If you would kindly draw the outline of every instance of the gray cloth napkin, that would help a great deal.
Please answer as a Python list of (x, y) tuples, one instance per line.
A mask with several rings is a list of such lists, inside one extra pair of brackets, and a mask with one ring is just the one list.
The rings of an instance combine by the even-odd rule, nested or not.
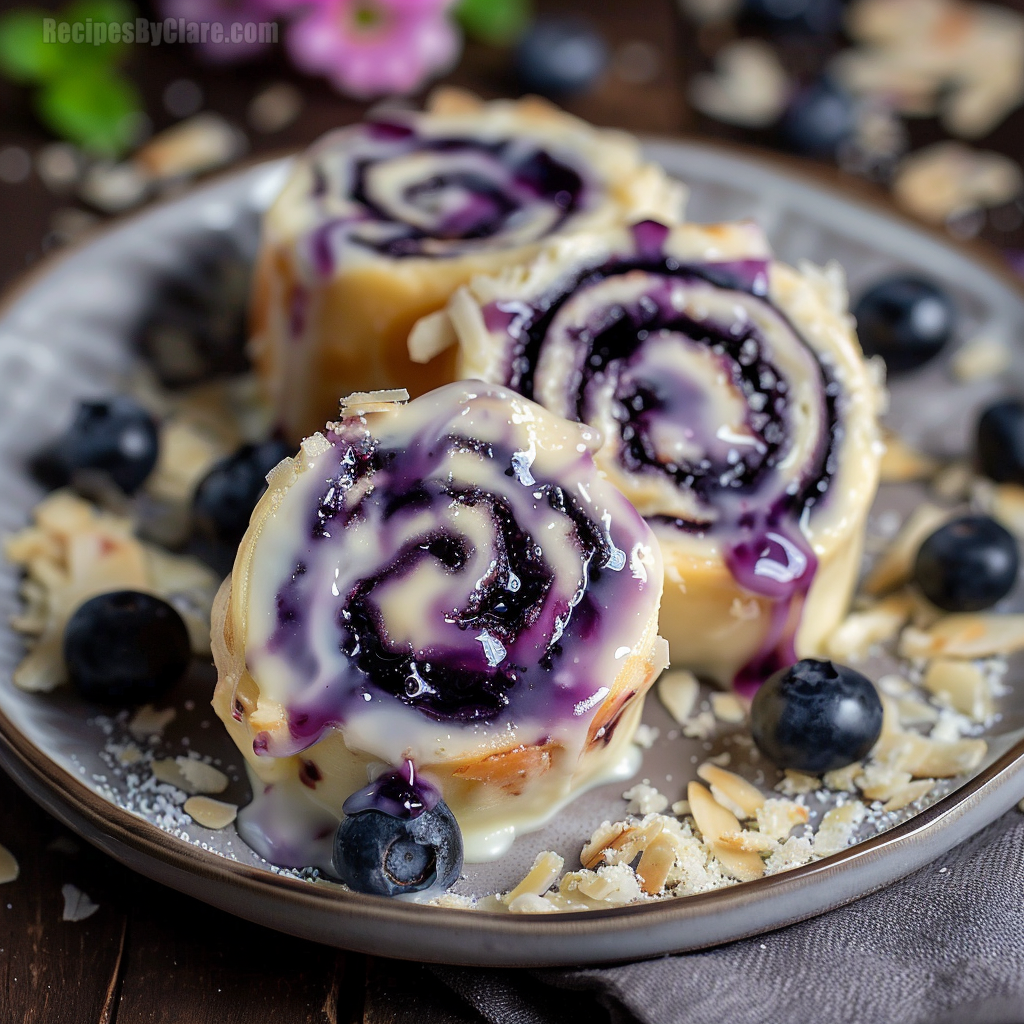
[(496, 1024), (711, 1024), (1020, 1024), (1024, 1021), (1024, 815), (1014, 810), (950, 853), (889, 888), (820, 917), (758, 937), (710, 950), (615, 967), (518, 972), (436, 967), (433, 973), (487, 1021)]

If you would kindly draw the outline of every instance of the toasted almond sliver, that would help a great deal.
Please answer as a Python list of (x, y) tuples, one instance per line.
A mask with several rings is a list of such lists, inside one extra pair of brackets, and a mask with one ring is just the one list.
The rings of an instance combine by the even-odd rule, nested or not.
[(723, 793), (732, 803), (741, 808), (745, 817), (754, 818), (767, 797), (756, 787), (738, 775), (708, 762), (698, 766), (697, 773), (700, 778)]
[(826, 645), (828, 654), (833, 658), (842, 662), (862, 660), (867, 656), (872, 646), (893, 639), (910, 618), (914, 605), (913, 599), (909, 594), (901, 592), (890, 595), (869, 608), (849, 614), (830, 636)]
[(663, 832), (644, 850), (635, 872), (640, 880), (641, 889), (648, 895), (655, 895), (663, 891), (669, 873), (675, 863), (676, 851), (675, 845), (667, 834)]
[(17, 861), (13, 854), (4, 846), (0, 844), (0, 884), (3, 884), (15, 881), (19, 875), (19, 866)]
[(693, 673), (686, 670), (671, 670), (662, 674), (658, 682), (658, 697), (677, 723), (684, 724), (690, 717), (699, 695), (699, 684)]
[(872, 596), (879, 596), (905, 583), (909, 578), (917, 551), (923, 541), (949, 518), (949, 512), (937, 506), (925, 503), (916, 508), (906, 521), (867, 577), (862, 588), (864, 592)]
[(182, 775), (193, 788), (188, 791), (203, 794), (220, 794), (227, 788), (229, 781), (228, 777), (214, 766), (193, 758), (179, 756), (175, 760)]
[(887, 800), (911, 782), (911, 776), (909, 772), (885, 762), (871, 764), (857, 777), (856, 782), (865, 797), (871, 800)]
[(712, 710), (716, 718), (723, 722), (731, 724), (740, 724), (746, 720), (746, 710), (742, 702), (735, 694), (722, 692), (713, 692), (710, 697)]
[(825, 773), (823, 777), (823, 783), (830, 790), (842, 792), (855, 792), (857, 787), (855, 781), (856, 777), (861, 774), (863, 766), (861, 762), (855, 762), (848, 766)]
[(342, 417), (360, 416), (366, 413), (388, 411), (409, 401), (409, 393), (405, 388), (364, 392), (355, 392), (341, 399), (340, 404), (340, 410)]
[(603, 862), (603, 851), (625, 833), (631, 830), (631, 826), (626, 822), (619, 822), (611, 823), (606, 821), (595, 831), (591, 838), (581, 851), (580, 862), (584, 868), (590, 869)]
[(763, 806), (758, 810), (757, 817), (758, 830), (762, 834), (780, 842), (785, 840), (794, 826), (807, 823), (809, 816), (808, 808), (794, 801), (783, 798), (770, 798), (764, 802)]
[(846, 848), (853, 836), (854, 831), (866, 815), (866, 808), (860, 801), (852, 800), (841, 806), (829, 810), (824, 816), (820, 827), (813, 840), (814, 851), (818, 856), (827, 857)]
[(1012, 355), (1010, 348), (998, 338), (979, 336), (969, 340), (953, 353), (950, 364), (954, 376), (963, 383), (994, 378), (1009, 367)]
[(531, 869), (518, 885), (507, 894), (504, 901), (509, 907), (518, 898), (527, 894), (540, 897), (556, 882), (563, 869), (563, 858), (552, 851), (543, 851), (537, 855)]
[(927, 659), (942, 657), (969, 659), (1011, 654), (1024, 649), (1024, 614), (974, 613), (946, 615), (925, 631), (912, 626), (904, 630), (900, 640), (899, 651), (901, 657)]
[(146, 704), (137, 710), (131, 719), (128, 726), (130, 732), (138, 740), (143, 741), (155, 735), (160, 736), (166, 727), (176, 716), (176, 711), (173, 707), (157, 710), (150, 704)]
[(786, 795), (798, 795), (812, 792), (820, 788), (821, 784), (820, 780), (815, 776), (791, 769), (785, 769), (783, 779), (776, 788)]
[(993, 487), (991, 495), (991, 514), (996, 518), (1008, 529), (1018, 537), (1024, 537), (1024, 487), (1013, 484), (1003, 484)]
[(916, 778), (950, 778), (973, 771), (981, 763), (987, 752), (987, 744), (984, 740), (971, 738), (954, 741), (938, 741), (915, 736), (912, 750), (902, 761), (902, 765)]
[(948, 659), (935, 659), (929, 665), (923, 680), (925, 688), (941, 701), (977, 722), (987, 721), (994, 713), (992, 693), (983, 669), (974, 662)]
[(722, 834), (742, 831), (737, 817), (716, 802), (704, 786), (696, 782), (689, 782), (687, 794), (697, 826), (727, 874), (739, 881), (751, 881), (764, 875), (764, 864), (758, 854), (730, 849), (718, 842)]
[(935, 459), (916, 450), (901, 437), (892, 431), (886, 431), (884, 435), (885, 451), (880, 464), (880, 479), (884, 482), (905, 482), (923, 480), (932, 477), (938, 470), (939, 464)]
[(211, 829), (221, 829), (225, 827), (236, 819), (238, 809), (236, 805), (204, 796), (193, 796), (184, 802), (183, 808), (186, 814), (190, 815), (198, 824)]
[(929, 793), (935, 784), (935, 780), (927, 778), (910, 782), (892, 794), (883, 806), (883, 810), (889, 812), (900, 810), (921, 799)]
[(720, 844), (730, 849), (745, 852), (751, 852), (759, 854), (766, 853), (771, 854), (779, 845), (779, 841), (772, 837), (757, 831), (747, 830), (742, 830), (739, 832), (723, 833), (719, 840)]
[(548, 913), (557, 911), (558, 907), (553, 902), (533, 893), (526, 892), (509, 901), (508, 908), (511, 913), (520, 914)]
[(958, 461), (948, 465), (936, 475), (932, 482), (932, 489), (936, 496), (946, 501), (955, 502), (964, 500), (969, 494), (974, 477), (974, 471), (969, 461)]

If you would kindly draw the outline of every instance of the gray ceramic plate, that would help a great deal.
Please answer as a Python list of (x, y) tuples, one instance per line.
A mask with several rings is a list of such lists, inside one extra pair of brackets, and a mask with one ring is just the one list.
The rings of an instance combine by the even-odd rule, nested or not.
[[(1024, 796), (1024, 691), (1003, 698), (1002, 718), (990, 734), (990, 757), (976, 776), (951, 785), (940, 801), (835, 856), (786, 873), (697, 896), (586, 914), (514, 916), (441, 909), (359, 895), (270, 870), (229, 829), (217, 833), (198, 828), (137, 783), (103, 751), (124, 729), (64, 693), (42, 696), (20, 693), (9, 680), (22, 646), (6, 629), (0, 635), (0, 762), (43, 807), (131, 868), (238, 915), (296, 935), (374, 954), (466, 964), (517, 966), (609, 962), (709, 946), (782, 926), (854, 900), (929, 862), (991, 821)], [(25, 458), (65, 424), (76, 399), (108, 393), (126, 367), (130, 340), (159, 281), (181, 270), (198, 248), (219, 240), (252, 255), (260, 213), (282, 180), (284, 161), (252, 167), (141, 215), (43, 269), (13, 297), (0, 317), (0, 488), (0, 532), (23, 526), (39, 493), (24, 473)], [(950, 288), (962, 311), (959, 343), (982, 332), (1013, 341), (1024, 337), (1024, 298), (1008, 278), (878, 208), (749, 157), (693, 144), (651, 143), (649, 154), (691, 185), (690, 218), (704, 221), (753, 216), (763, 223), (782, 259), (838, 260), (846, 267), (854, 294), (868, 281), (896, 269), (916, 268)], [(1012, 381), (953, 387), (946, 366), (938, 365), (893, 389), (893, 423), (910, 439), (941, 455), (964, 451), (976, 407)], [(575, 802), (542, 832), (521, 838), (500, 863), (470, 867), (460, 889), (481, 894), (514, 884), (541, 848), (560, 850), (570, 866), (595, 824), (625, 812), (621, 784), (592, 791)], [(218, 759), (234, 782), (225, 797), (243, 803), (248, 795), (237, 757), (208, 707), (213, 677), (199, 671), (171, 696), (179, 714), (162, 740), (161, 751), (177, 755), (191, 748)], [(662, 732), (640, 772), (674, 800), (680, 797), (697, 761), (731, 747), (728, 732), (709, 742), (670, 737), (673, 725), (653, 698), (645, 718)], [(0, 622), (16, 609), (17, 574), (6, 564), (0, 567)], [(876, 511), (909, 505), (917, 497), (904, 487), (881, 494)]]

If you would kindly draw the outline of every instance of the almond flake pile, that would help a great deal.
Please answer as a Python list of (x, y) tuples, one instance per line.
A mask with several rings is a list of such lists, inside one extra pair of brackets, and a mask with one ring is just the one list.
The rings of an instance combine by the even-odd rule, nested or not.
[(59, 490), (46, 497), (33, 511), (34, 523), (6, 539), (5, 556), (26, 571), (21, 586), (24, 609), (10, 621), (14, 629), (29, 638), (29, 651), (14, 671), (13, 682), (23, 690), (48, 693), (67, 680), (62, 651), (65, 625), (81, 603), (104, 592), (128, 589), (154, 594), (176, 607), (186, 624), (194, 653), (210, 655), (209, 614), (219, 581), (211, 570), (195, 559), (170, 553), (135, 538), (132, 520), (101, 511), (69, 490)]

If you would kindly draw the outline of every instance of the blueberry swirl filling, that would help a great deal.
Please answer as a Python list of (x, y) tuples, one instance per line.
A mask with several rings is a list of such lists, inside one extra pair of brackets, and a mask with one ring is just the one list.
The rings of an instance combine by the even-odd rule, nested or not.
[(397, 434), (376, 435), (358, 418), (335, 424), (308, 488), (306, 528), (290, 552), (291, 572), (278, 585), (266, 642), (249, 646), (250, 669), (269, 681), (287, 665), (289, 743), (266, 740), (261, 752), (279, 756), (309, 747), (331, 726), (342, 726), (370, 708), (404, 707), (428, 720), (466, 727), (537, 720), (586, 721), (610, 690), (601, 682), (615, 676), (617, 663), (631, 650), (637, 622), (653, 605), (660, 582), (647, 526), (622, 497), (600, 480), (579, 430), (554, 443), (538, 430), (532, 410), (554, 420), (513, 395), (513, 412), (473, 396), (455, 415), (437, 395), (466, 385), (454, 385), (417, 401), (434, 405), (434, 415)]
[[(325, 148), (313, 165), (310, 194), (328, 216), (310, 237), (311, 263), (325, 276), (331, 274), (346, 243), (393, 259), (412, 257), (454, 257), (483, 249), (501, 248), (535, 242), (558, 229), (566, 219), (588, 205), (589, 190), (580, 171), (524, 136), (486, 140), (467, 137), (422, 137), (411, 127), (377, 120), (353, 130), (353, 137), (343, 154), (335, 148)], [(332, 217), (331, 211), (340, 205), (344, 210)]]
[(793, 641), (801, 604), (813, 580), (817, 562), (801, 524), (828, 495), (842, 434), (839, 410), (840, 389), (826, 363), (768, 298), (768, 264), (761, 260), (687, 265), (661, 252), (656, 240), (641, 235), (638, 225), (635, 252), (575, 272), (536, 302), (494, 300), (481, 310), (488, 333), (503, 339), (504, 382), (559, 414), (598, 428), (605, 438), (600, 463), (660, 534), (671, 538), (672, 530), (717, 544), (734, 579), (752, 593), (776, 602), (767, 647), (739, 681), (759, 681), (767, 671), (794, 660)]

